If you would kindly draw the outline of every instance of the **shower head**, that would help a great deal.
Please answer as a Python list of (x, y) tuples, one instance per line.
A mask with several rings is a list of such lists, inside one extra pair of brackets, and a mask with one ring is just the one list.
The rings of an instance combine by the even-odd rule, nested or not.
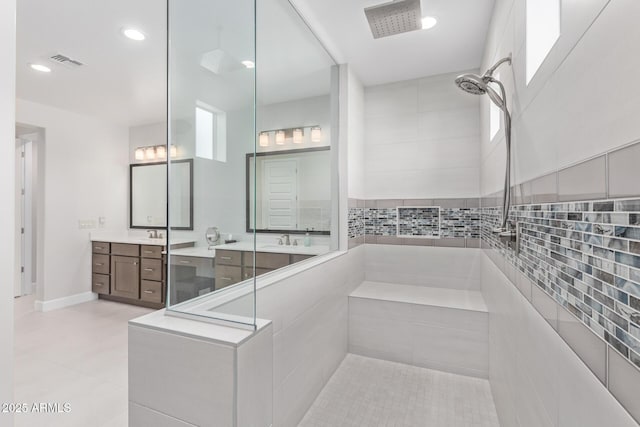
[(463, 74), (456, 78), (455, 81), (456, 85), (465, 92), (476, 95), (482, 95), (486, 93), (487, 85), (480, 76), (473, 74)]
[[(482, 95), (487, 94), (494, 103), (502, 110), (506, 112), (505, 92), (504, 87), (501, 82), (493, 77), (493, 74), (499, 65), (506, 62), (511, 63), (511, 55), (510, 55), (500, 60), (490, 68), (481, 76), (470, 73), (458, 76), (455, 81), (456, 85), (465, 92), (476, 95)], [(493, 83), (498, 86), (500, 93), (488, 84)]]

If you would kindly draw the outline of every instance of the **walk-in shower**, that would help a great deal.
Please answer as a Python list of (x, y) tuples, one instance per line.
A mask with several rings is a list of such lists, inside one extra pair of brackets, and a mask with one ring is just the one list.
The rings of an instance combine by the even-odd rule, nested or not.
[[(504, 117), (504, 123), (506, 147), (506, 163), (505, 178), (503, 200), (503, 207), (502, 220), (500, 228), (493, 231), (500, 233), (505, 233), (505, 237), (514, 237), (507, 227), (508, 215), (511, 202), (510, 186), (511, 168), (511, 116), (506, 104), (506, 92), (504, 86), (501, 81), (493, 77), (493, 73), (501, 64), (506, 63), (511, 64), (511, 55), (501, 59), (484, 73), (482, 76), (470, 73), (461, 75), (456, 78), (455, 82), (457, 86), (466, 92), (476, 95), (482, 95), (487, 94), (493, 103), (502, 110)], [(491, 82), (498, 87), (499, 92), (491, 86)]]

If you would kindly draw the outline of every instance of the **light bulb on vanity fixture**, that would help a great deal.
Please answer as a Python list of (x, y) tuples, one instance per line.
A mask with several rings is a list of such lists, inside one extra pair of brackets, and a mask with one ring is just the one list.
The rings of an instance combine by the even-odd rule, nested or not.
[(177, 146), (172, 144), (170, 147), (170, 157), (172, 158), (176, 158), (178, 155), (178, 151)]
[(295, 144), (299, 144), (303, 143), (303, 138), (304, 134), (303, 129), (298, 128), (293, 130), (293, 143)]
[(140, 161), (145, 159), (145, 150), (142, 148), (137, 148), (134, 155), (136, 160)]
[(269, 145), (269, 136), (268, 132), (260, 132), (259, 137), (259, 146), (262, 147), (268, 147)]
[(320, 142), (322, 138), (322, 132), (320, 127), (316, 126), (311, 129), (311, 141), (315, 143)]
[(167, 155), (167, 151), (165, 146), (163, 145), (156, 146), (155, 153), (158, 159), (166, 159)]
[(145, 159), (150, 160), (154, 160), (156, 157), (156, 151), (155, 147), (149, 147), (145, 148)]
[(277, 131), (276, 132), (276, 138), (275, 143), (278, 145), (284, 145), (285, 143), (285, 131), (283, 130), (279, 130)]

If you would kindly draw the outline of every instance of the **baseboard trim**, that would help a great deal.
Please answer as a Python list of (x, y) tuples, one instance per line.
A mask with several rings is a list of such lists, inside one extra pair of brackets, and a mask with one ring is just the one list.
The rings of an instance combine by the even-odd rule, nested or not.
[(35, 300), (35, 310), (38, 311), (45, 312), (55, 310), (90, 301), (95, 300), (99, 297), (97, 294), (89, 291), (89, 292), (80, 293), (65, 297), (55, 299), (47, 301)]

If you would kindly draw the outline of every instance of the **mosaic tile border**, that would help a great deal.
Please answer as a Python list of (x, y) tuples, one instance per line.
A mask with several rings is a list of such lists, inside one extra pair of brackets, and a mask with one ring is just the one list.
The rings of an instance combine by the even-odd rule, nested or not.
[[(482, 247), (487, 249), (490, 256), (509, 278), (611, 392), (620, 401), (637, 402), (637, 394), (640, 390), (640, 199), (623, 200), (622, 199), (523, 204), (512, 207), (508, 216), (521, 226), (520, 254), (504, 245), (491, 230), (499, 224), (502, 208), (490, 206), (482, 208)], [(587, 335), (592, 334), (593, 338), (585, 338), (592, 345), (586, 346), (573, 339), (572, 335), (560, 327), (568, 321), (581, 325)], [(625, 360), (629, 366), (624, 373), (625, 381), (635, 386), (615, 389), (610, 382), (610, 376), (620, 372), (621, 364), (611, 365), (613, 359)], [(640, 404), (624, 405), (636, 419), (640, 421)], [(636, 400), (631, 400), (625, 396), (631, 388)], [(549, 303), (544, 303), (543, 295), (549, 298)]]

